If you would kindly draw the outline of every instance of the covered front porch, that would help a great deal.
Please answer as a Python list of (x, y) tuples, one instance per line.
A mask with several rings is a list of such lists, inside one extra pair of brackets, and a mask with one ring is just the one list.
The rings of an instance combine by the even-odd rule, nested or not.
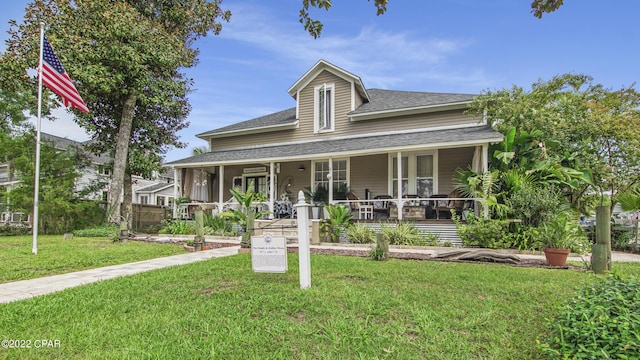
[(212, 159), (207, 162), (184, 163), (174, 165), (175, 178), (174, 189), (176, 201), (174, 211), (174, 218), (190, 218), (195, 209), (202, 209), (217, 213), (235, 205), (229, 190), (233, 188), (242, 191), (251, 190), (264, 194), (264, 201), (255, 205), (269, 211), (268, 217), (272, 219), (293, 217), (295, 198), (300, 190), (306, 192), (311, 202), (320, 206), (341, 203), (349, 206), (355, 218), (362, 221), (397, 220), (441, 220), (450, 218), (450, 209), (454, 208), (462, 216), (471, 211), (477, 210), (475, 199), (463, 198), (454, 191), (453, 177), (457, 170), (470, 168), (479, 171), (487, 169), (488, 153), (488, 143), (457, 144), (446, 147), (408, 147), (391, 151), (368, 149), (350, 153), (338, 151), (306, 155), (292, 153), (278, 157), (248, 160), (252, 157), (225, 158), (229, 151), (208, 153)]

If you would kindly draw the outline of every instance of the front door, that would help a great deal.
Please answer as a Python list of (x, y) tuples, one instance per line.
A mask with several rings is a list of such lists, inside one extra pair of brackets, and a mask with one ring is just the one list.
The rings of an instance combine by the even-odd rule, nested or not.
[(245, 191), (247, 191), (251, 188), (252, 191), (256, 193), (262, 192), (263, 194), (267, 194), (267, 176), (247, 176), (245, 179)]

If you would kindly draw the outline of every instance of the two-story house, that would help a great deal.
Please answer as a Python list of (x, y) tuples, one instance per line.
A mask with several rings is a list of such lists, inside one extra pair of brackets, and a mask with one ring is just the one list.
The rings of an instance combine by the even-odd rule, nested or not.
[(187, 198), (193, 202), (203, 202), (222, 208), (230, 197), (229, 188), (245, 189), (249, 186), (268, 195), (269, 208), (274, 209), (278, 202), (305, 188), (315, 189), (319, 186), (327, 187), (330, 203), (335, 189), (345, 185), (361, 199), (373, 199), (382, 195), (392, 197), (398, 219), (403, 219), (402, 207), (409, 202), (405, 196), (426, 200), (437, 194), (449, 194), (453, 189), (452, 177), (458, 168), (486, 169), (488, 162), (488, 144), (502, 140), (503, 136), (491, 128), (482, 117), (470, 117), (464, 112), (475, 95), (366, 89), (360, 77), (321, 59), (287, 90), (295, 102), (295, 107), (210, 131), (197, 135), (209, 143), (210, 152), (165, 164), (175, 169), (175, 197)]
[(405, 196), (426, 200), (437, 194), (449, 194), (453, 189), (452, 178), (457, 168), (486, 169), (488, 162), (488, 144), (502, 140), (503, 136), (489, 126), (483, 118), (467, 116), (464, 112), (475, 95), (366, 89), (360, 77), (321, 59), (287, 90), (296, 103), (292, 108), (206, 132), (197, 136), (209, 142), (210, 152), (165, 164), (174, 167), (176, 196), (207, 203), (222, 208), (224, 201), (230, 198), (229, 189), (234, 187), (246, 190), (249, 185), (267, 194), (270, 209), (284, 198), (306, 188), (316, 189), (319, 185), (327, 188), (330, 202), (336, 189), (345, 185), (360, 198), (392, 197), (398, 219), (403, 219), (402, 207), (408, 203)]

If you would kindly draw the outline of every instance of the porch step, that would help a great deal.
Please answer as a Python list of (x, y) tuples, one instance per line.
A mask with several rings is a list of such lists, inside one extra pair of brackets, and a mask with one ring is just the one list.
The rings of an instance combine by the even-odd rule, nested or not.
[[(274, 219), (272, 220), (256, 220), (255, 224), (257, 232), (263, 234), (267, 233), (273, 236), (284, 236), (287, 243), (296, 243), (298, 239), (297, 219)], [(309, 236), (311, 239), (311, 228), (309, 228)]]

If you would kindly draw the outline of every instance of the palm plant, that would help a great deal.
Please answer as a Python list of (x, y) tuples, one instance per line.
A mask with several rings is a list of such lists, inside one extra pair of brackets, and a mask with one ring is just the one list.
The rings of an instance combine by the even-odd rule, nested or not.
[(578, 223), (577, 218), (570, 209), (559, 212), (556, 217), (550, 221), (545, 223), (539, 228), (538, 235), (538, 240), (543, 248), (569, 249), (574, 252), (584, 253), (588, 246), (587, 239)]
[(636, 187), (626, 192), (617, 194), (616, 199), (620, 204), (624, 211), (634, 211), (640, 209), (640, 187)]
[(253, 187), (249, 186), (247, 192), (241, 192), (235, 189), (229, 189), (233, 197), (240, 205), (240, 209), (232, 209), (219, 214), (222, 216), (239, 225), (242, 230), (241, 248), (250, 248), (250, 238), (253, 233), (254, 227), (254, 220), (269, 213), (268, 211), (264, 210), (258, 211), (252, 206), (254, 202), (258, 202), (264, 200), (264, 195), (253, 191)]
[(329, 215), (328, 219), (322, 219), (320, 224), (321, 226), (321, 236), (330, 236), (332, 242), (338, 242), (347, 229), (351, 224), (350, 220), (353, 218), (349, 208), (341, 204), (337, 205), (329, 204), (325, 208)]

